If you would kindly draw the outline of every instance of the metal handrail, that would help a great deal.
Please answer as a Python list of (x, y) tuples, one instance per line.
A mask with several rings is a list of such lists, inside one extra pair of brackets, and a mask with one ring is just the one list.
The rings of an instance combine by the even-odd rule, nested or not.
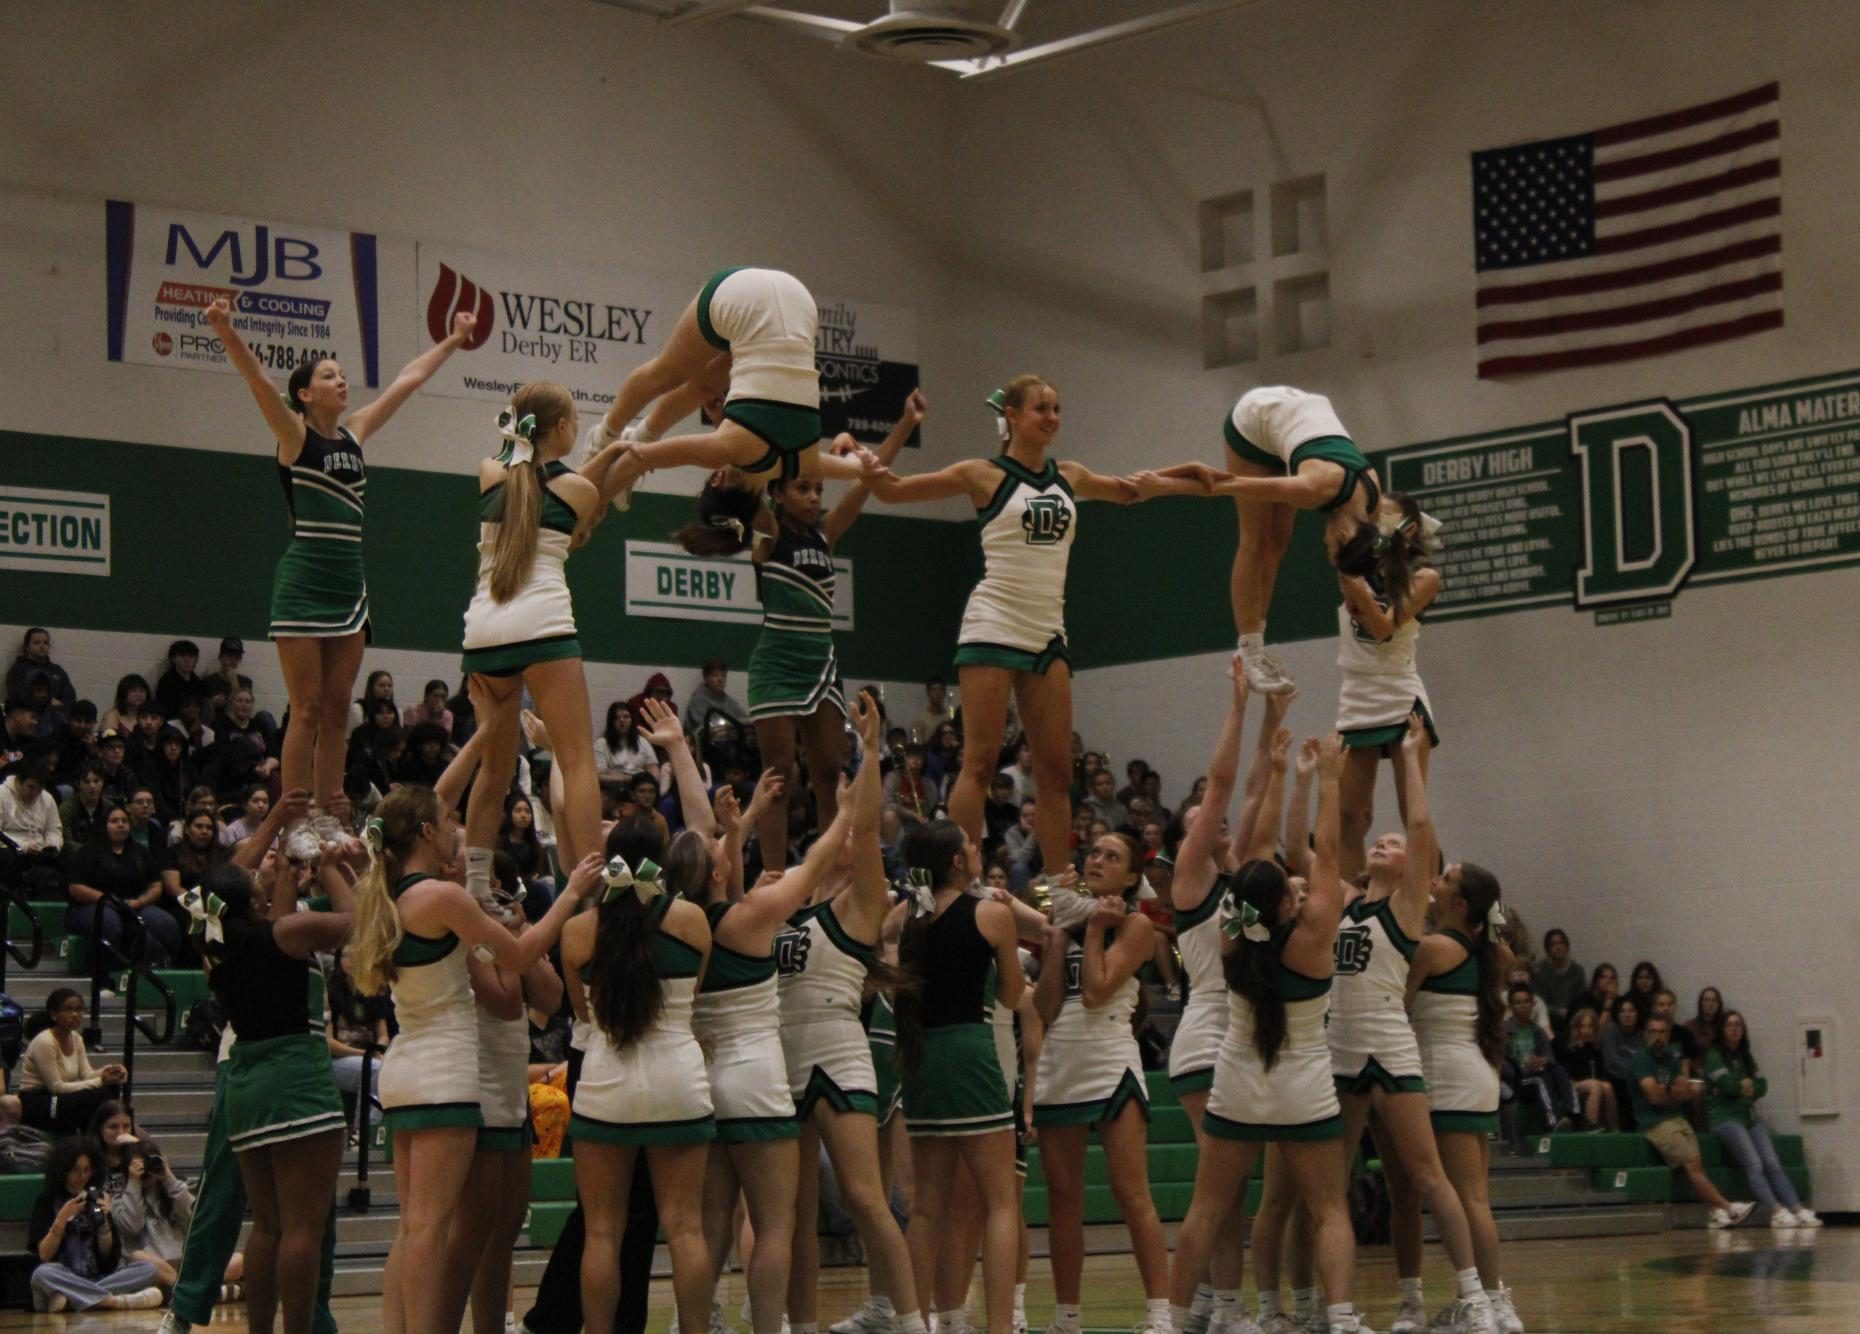
[(9, 889), (4, 904), (0, 904), (0, 911), (16, 906), (30, 926), (32, 943), (30, 953), (22, 953), (11, 937), (11, 913), (7, 914), (4, 940), (5, 950), (0, 956), (0, 990), (4, 990), (7, 982), (7, 965), (5, 956), (10, 955), (23, 969), (35, 970), (42, 961), (46, 939), (43, 922), (22, 889)]
[(358, 1147), (357, 1184), (348, 1193), (348, 1205), (352, 1212), (365, 1213), (371, 1206), (371, 1188), (369, 1184), (369, 1156), (370, 1146), (369, 1119), (373, 1104), (371, 1069), (377, 1056), (384, 1053), (386, 1048), (380, 1044), (370, 1041), (362, 1045), (362, 1061), (360, 1085), (358, 1092)]
[[(102, 1045), (101, 1006), (106, 977), (123, 998), (126, 1018), (122, 1060), (125, 1071), (123, 1101), (130, 1102), (133, 1085), (135, 1038), (138, 1031), (158, 1046), (170, 1044), (176, 1027), (178, 1000), (173, 990), (158, 976), (146, 958), (147, 930), (138, 913), (119, 897), (107, 891), (99, 891), (90, 932), (92, 1025), (86, 1030), (87, 1042), (94, 1036), (98, 1046)], [(144, 977), (162, 998), (166, 1021), (158, 1031), (137, 1012), (136, 981)], [(105, 909), (113, 909), (124, 927), (121, 938), (127, 949), (104, 935)], [(118, 984), (113, 974), (120, 969), (124, 975)]]

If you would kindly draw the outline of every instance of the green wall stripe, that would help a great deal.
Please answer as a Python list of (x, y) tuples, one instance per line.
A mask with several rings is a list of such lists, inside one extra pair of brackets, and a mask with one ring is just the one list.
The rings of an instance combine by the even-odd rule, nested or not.
[[(273, 460), (264, 456), (0, 431), (0, 483), (111, 494), (113, 575), (109, 578), (14, 570), (1, 573), (9, 621), (169, 635), (189, 630), (267, 640), (271, 573), (288, 540), (284, 504)], [(980, 552), (973, 525), (890, 514), (874, 503), (839, 545), (839, 554), (854, 561), (855, 631), (836, 634), (847, 677), (907, 680), (948, 673), (963, 604), (981, 569)], [(474, 579), (478, 528), (476, 477), (376, 466), (370, 468), (366, 558), (376, 643), (386, 647), (456, 654)], [(568, 566), (584, 652), (589, 659), (684, 666), (717, 654), (746, 667), (757, 626), (624, 616), (625, 539), (662, 541), (691, 515), (691, 498), (640, 493), (627, 514), (612, 514)]]

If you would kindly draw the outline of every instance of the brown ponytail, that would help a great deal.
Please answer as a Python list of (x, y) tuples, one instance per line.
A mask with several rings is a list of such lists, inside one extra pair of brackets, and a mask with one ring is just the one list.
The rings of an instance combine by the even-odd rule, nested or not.
[[(539, 474), (539, 464), (533, 459), (520, 463), (508, 462), (505, 480), (495, 514), (498, 527), (494, 540), (487, 586), (495, 602), (505, 605), (528, 583), (538, 543), (544, 487)], [(526, 439), (546, 435), (574, 412), (573, 400), (566, 389), (553, 382), (539, 381), (524, 385), (513, 398), (510, 411), (515, 421), (528, 424), (523, 433)]]

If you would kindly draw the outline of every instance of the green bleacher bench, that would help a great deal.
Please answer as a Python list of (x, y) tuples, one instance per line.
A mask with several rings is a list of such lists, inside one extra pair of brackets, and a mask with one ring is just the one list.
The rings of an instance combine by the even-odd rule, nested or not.
[[(60, 944), (65, 937), (65, 923), (68, 904), (65, 900), (43, 901), (28, 901), (41, 924), (46, 942), (46, 957), (61, 957)], [(17, 904), (8, 904), (8, 936), (23, 947), (30, 939), (30, 926)]]
[(535, 1159), (532, 1163), (531, 1201), (536, 1202), (572, 1201), (576, 1199), (572, 1157), (551, 1159)]
[[(1551, 1167), (1606, 1168), (1663, 1167), (1661, 1158), (1644, 1136), (1637, 1133), (1617, 1133), (1571, 1133), (1552, 1136), (1549, 1163)], [(1776, 1135), (1771, 1138), (1784, 1168), (1806, 1167), (1804, 1140), (1800, 1135)], [(1728, 1166), (1722, 1146), (1715, 1136), (1708, 1132), (1698, 1135), (1702, 1161), (1708, 1169)]]
[(24, 1222), (29, 1221), (33, 1206), (44, 1183), (41, 1174), (16, 1174), (12, 1175), (0, 1175), (0, 1222)]
[[(175, 994), (177, 1028), (182, 1023), (193, 1006), (210, 995), (206, 976), (199, 967), (178, 969), (155, 969), (152, 974)], [(135, 980), (133, 1001), (139, 1013), (148, 1014), (160, 1007), (163, 1002), (160, 994), (147, 978), (138, 975)]]
[(571, 1199), (564, 1201), (539, 1201), (532, 1203), (529, 1209), (527, 1228), (529, 1243), (532, 1247), (554, 1247), (560, 1237), (567, 1219), (575, 1206)]

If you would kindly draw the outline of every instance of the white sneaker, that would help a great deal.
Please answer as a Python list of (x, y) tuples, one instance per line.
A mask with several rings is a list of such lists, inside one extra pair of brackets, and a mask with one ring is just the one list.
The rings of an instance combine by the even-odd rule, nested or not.
[(1794, 1212), (1795, 1226), (1810, 1228), (1821, 1228), (1825, 1222), (1807, 1206), (1803, 1205), (1798, 1207)]
[(1427, 1312), (1420, 1302), (1412, 1299), (1404, 1299), (1399, 1307), (1395, 1317), (1389, 1328), (1389, 1334), (1420, 1334), (1428, 1328), (1429, 1322)]
[(1216, 1334), (1263, 1334), (1262, 1327), (1251, 1318), (1241, 1313), (1234, 1321), (1215, 1326)]
[(1362, 1312), (1358, 1311), (1336, 1323), (1331, 1323), (1327, 1315), (1320, 1314), (1321, 1324), (1317, 1327), (1324, 1334), (1376, 1334), (1366, 1322), (1366, 1318)]
[(113, 1309), (122, 1310), (143, 1310), (160, 1308), (164, 1299), (160, 1288), (152, 1286), (133, 1293), (115, 1295)]
[(1510, 1288), (1501, 1283), (1495, 1300), (1492, 1305), (1493, 1323), (1499, 1334), (1525, 1334), (1525, 1326), (1515, 1309)]
[(182, 1319), (171, 1309), (165, 1313), (158, 1327), (157, 1334), (188, 1334), (191, 1329), (190, 1323)]
[(723, 1312), (720, 1302), (713, 1300), (711, 1308), (707, 1334), (734, 1334)]
[(1251, 691), (1262, 694), (1277, 695), (1290, 693), (1297, 688), (1275, 656), (1265, 649), (1254, 655), (1239, 655), (1246, 686)]
[(1495, 1334), (1491, 1308), (1485, 1301), (1468, 1298), (1457, 1298), (1438, 1313), (1428, 1328), (1428, 1334)]
[(1732, 1202), (1729, 1207), (1729, 1214), (1732, 1226), (1740, 1225), (1747, 1219), (1754, 1210), (1755, 1206), (1754, 1202)]
[(505, 1323), (505, 1334), (517, 1334), (517, 1322), (513, 1312), (507, 1312)]
[(1279, 1310), (1267, 1314), (1261, 1317), (1258, 1323), (1261, 1334), (1304, 1334), (1302, 1322), (1288, 1312)]

